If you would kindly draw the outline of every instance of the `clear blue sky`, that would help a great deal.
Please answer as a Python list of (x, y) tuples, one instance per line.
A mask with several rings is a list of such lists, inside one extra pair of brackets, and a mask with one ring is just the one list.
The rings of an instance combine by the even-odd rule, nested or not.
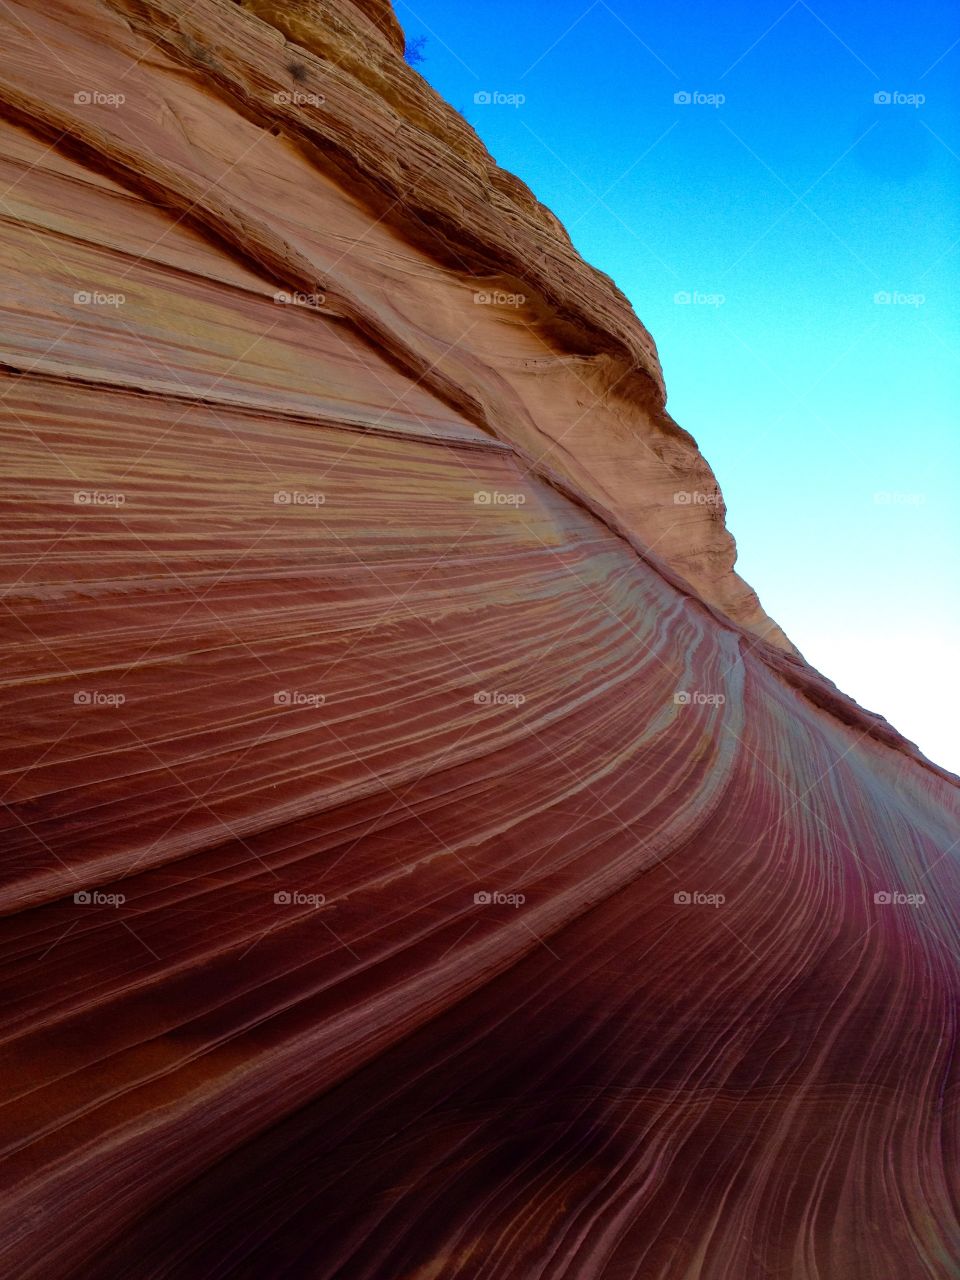
[[(694, 0), (681, 6), (643, 5), (633, 0), (489, 0), (481, 6), (457, 0), (396, 0), (408, 37), (427, 36), (423, 74), (475, 127), (500, 165), (518, 174), (562, 218), (582, 256), (615, 278), (658, 343), (673, 416), (692, 433), (718, 475), (739, 549), (738, 568), (807, 658), (864, 705), (883, 714), (934, 759), (960, 773), (960, 42), (960, 9), (931, 0), (911, 4), (738, 0), (726, 6)], [(526, 97), (521, 106), (474, 103), (482, 91)], [(720, 305), (674, 302), (683, 292), (724, 297)], [(723, 95), (725, 102), (674, 102), (677, 94)]]

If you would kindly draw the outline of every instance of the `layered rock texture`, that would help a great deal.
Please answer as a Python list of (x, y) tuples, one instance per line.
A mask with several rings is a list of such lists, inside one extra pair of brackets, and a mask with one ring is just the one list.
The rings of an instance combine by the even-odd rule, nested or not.
[(3, 517), (3, 736), (2, 1274), (24, 1277), (309, 1277), (313, 1280), (785, 1280), (940, 1280), (957, 1274), (958, 796), (957, 782), (809, 668), (738, 576), (717, 484), (691, 438), (669, 418), (655, 346), (611, 281), (580, 261), (558, 223), (403, 59), (403, 34), (385, 1), (5, 0), (0, 9)]

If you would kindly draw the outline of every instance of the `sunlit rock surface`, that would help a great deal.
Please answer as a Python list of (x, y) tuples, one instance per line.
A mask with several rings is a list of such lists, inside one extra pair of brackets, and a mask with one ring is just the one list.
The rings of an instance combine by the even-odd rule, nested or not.
[(368, 1279), (936, 1280), (957, 1275), (957, 782), (807, 666), (736, 574), (720, 491), (693, 440), (668, 417), (654, 344), (612, 283), (579, 260), (560, 226), (402, 59), (402, 31), (385, 3), (131, 0), (0, 5), (3, 490), (3, 1146), (2, 1271), (14, 1277), (292, 1277)]

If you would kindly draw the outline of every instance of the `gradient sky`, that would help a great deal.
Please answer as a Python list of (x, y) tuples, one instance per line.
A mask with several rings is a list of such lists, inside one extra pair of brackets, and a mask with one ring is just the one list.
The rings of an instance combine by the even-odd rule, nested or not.
[[(500, 165), (520, 176), (562, 218), (582, 256), (614, 277), (659, 345), (672, 415), (693, 435), (718, 476), (739, 550), (738, 569), (808, 659), (865, 706), (884, 715), (933, 759), (960, 773), (960, 435), (960, 128), (960, 10), (943, 4), (765, 3), (642, 5), (633, 0), (489, 0), (481, 6), (457, 0), (396, 0), (408, 37), (427, 36), (422, 73), (474, 126)], [(474, 103), (481, 91), (526, 96), (521, 106)], [(677, 94), (724, 95), (723, 104), (674, 102)], [(676, 303), (681, 292), (724, 298), (719, 302)]]

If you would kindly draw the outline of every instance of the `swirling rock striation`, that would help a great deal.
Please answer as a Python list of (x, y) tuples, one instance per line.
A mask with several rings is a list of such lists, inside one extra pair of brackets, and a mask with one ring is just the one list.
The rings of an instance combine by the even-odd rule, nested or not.
[(717, 483), (691, 438), (668, 417), (655, 345), (611, 282), (579, 260), (557, 221), (402, 60), (403, 32), (384, 1), (7, 0), (0, 12), (3, 488), (2, 1080), (3, 1272), (17, 1277), (295, 1277), (406, 1280), (549, 1278), (941, 1280), (957, 1273), (958, 782), (808, 667), (737, 576)]

